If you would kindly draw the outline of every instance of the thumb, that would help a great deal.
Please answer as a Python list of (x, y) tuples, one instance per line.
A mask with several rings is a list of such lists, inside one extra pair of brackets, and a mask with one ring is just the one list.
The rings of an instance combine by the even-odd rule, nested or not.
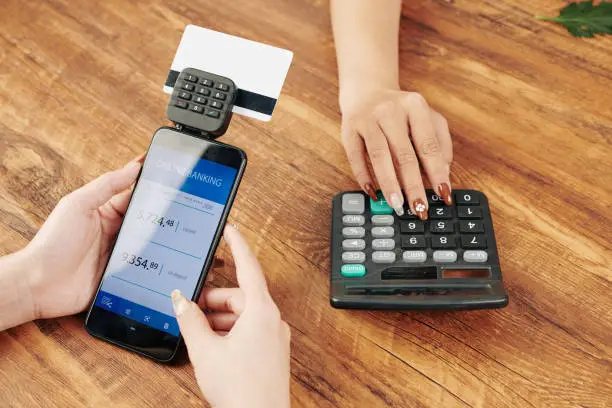
[(120, 193), (134, 183), (138, 175), (141, 165), (138, 161), (132, 161), (122, 168), (111, 172), (106, 173), (75, 191), (75, 194), (88, 210), (94, 210), (107, 202), (116, 194)]
[(179, 326), (190, 356), (192, 361), (197, 359), (198, 354), (207, 347), (202, 347), (203, 343), (208, 342), (218, 336), (211, 328), (207, 318), (197, 304), (188, 300), (179, 290), (172, 291), (172, 300), (174, 311), (176, 315)]

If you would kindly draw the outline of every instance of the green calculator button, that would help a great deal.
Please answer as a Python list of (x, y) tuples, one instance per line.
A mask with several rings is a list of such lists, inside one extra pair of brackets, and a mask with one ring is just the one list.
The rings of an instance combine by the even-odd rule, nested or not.
[(341, 272), (342, 276), (347, 277), (361, 277), (365, 276), (366, 272), (366, 269), (364, 265), (358, 264), (346, 264), (341, 267)]
[(378, 200), (372, 200), (370, 197), (370, 205), (371, 213), (375, 215), (384, 214), (392, 214), (393, 210), (388, 204), (386, 200), (381, 193), (377, 194)]

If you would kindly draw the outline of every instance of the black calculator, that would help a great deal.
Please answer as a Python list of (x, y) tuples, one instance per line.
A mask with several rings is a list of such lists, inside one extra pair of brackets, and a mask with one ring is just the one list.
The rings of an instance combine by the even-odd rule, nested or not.
[(492, 221), (487, 198), (482, 192), (471, 190), (454, 190), (454, 205), (448, 206), (431, 190), (427, 190), (429, 208), (427, 221), (422, 221), (406, 207), (404, 216), (398, 217), (378, 191), (378, 200), (373, 200), (361, 191), (342, 192), (333, 198), (332, 213), (330, 297), (332, 307), (351, 309), (465, 309), (498, 308), (508, 305), (508, 297), (504, 289)]
[(229, 78), (192, 68), (186, 68), (179, 74), (166, 112), (168, 119), (176, 123), (178, 127), (204, 134), (206, 136), (216, 137), (225, 133), (232, 117), (232, 110), (236, 96), (236, 84)]

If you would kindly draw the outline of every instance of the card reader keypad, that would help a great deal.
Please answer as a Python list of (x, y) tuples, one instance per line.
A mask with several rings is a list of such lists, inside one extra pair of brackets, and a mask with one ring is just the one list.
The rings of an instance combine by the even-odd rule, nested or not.
[[(475, 302), (468, 307), (502, 307), (507, 302), (501, 281), (501, 274), (488, 202), (482, 193), (472, 190), (456, 190), (453, 194), (454, 204), (448, 207), (433, 191), (427, 190), (429, 208), (427, 221), (422, 221), (405, 206), (405, 214), (398, 217), (379, 192), (377, 200), (373, 200), (362, 192), (346, 192), (334, 197), (332, 229), (332, 304), (337, 307), (356, 307), (352, 296), (356, 293), (365, 294), (400, 293), (403, 289), (391, 289), (394, 282), (417, 282), (413, 279), (427, 277), (428, 282), (443, 282), (443, 275), (446, 270), (459, 271), (478, 271), (478, 276), (486, 276), (501, 288), (495, 305)], [(376, 297), (371, 300), (376, 306), (368, 307), (370, 297), (360, 295), (359, 302), (366, 308), (385, 308), (384, 298)], [(406, 297), (406, 305), (415, 305), (419, 299)], [(394, 297), (393, 304), (401, 304), (400, 298)], [(420, 288), (424, 291), (434, 291), (438, 289)]]
[(192, 68), (188, 68), (179, 73), (167, 110), (167, 117), (174, 122), (193, 130), (202, 131), (213, 136), (218, 136), (224, 133), (230, 121), (237, 88), (231, 79)]

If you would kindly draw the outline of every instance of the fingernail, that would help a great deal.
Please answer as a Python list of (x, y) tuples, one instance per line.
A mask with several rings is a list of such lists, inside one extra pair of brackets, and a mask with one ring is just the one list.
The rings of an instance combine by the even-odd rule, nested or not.
[(363, 189), (370, 198), (375, 201), (378, 199), (377, 195), (373, 186), (371, 183), (366, 183), (363, 187)]
[(420, 219), (424, 221), (428, 219), (427, 208), (425, 203), (422, 199), (418, 199), (413, 202), (413, 206), (416, 214), (419, 218)]
[(449, 183), (442, 183), (436, 187), (436, 192), (444, 201), (446, 205), (452, 205), (452, 201), (451, 190), (448, 184)]
[(392, 193), (390, 196), (390, 204), (398, 216), (400, 216), (404, 215), (403, 202), (401, 195), (398, 193)]
[(182, 315), (187, 308), (189, 303), (188, 301), (182, 293), (177, 289), (173, 290), (171, 295), (174, 311), (177, 316), (178, 316)]

